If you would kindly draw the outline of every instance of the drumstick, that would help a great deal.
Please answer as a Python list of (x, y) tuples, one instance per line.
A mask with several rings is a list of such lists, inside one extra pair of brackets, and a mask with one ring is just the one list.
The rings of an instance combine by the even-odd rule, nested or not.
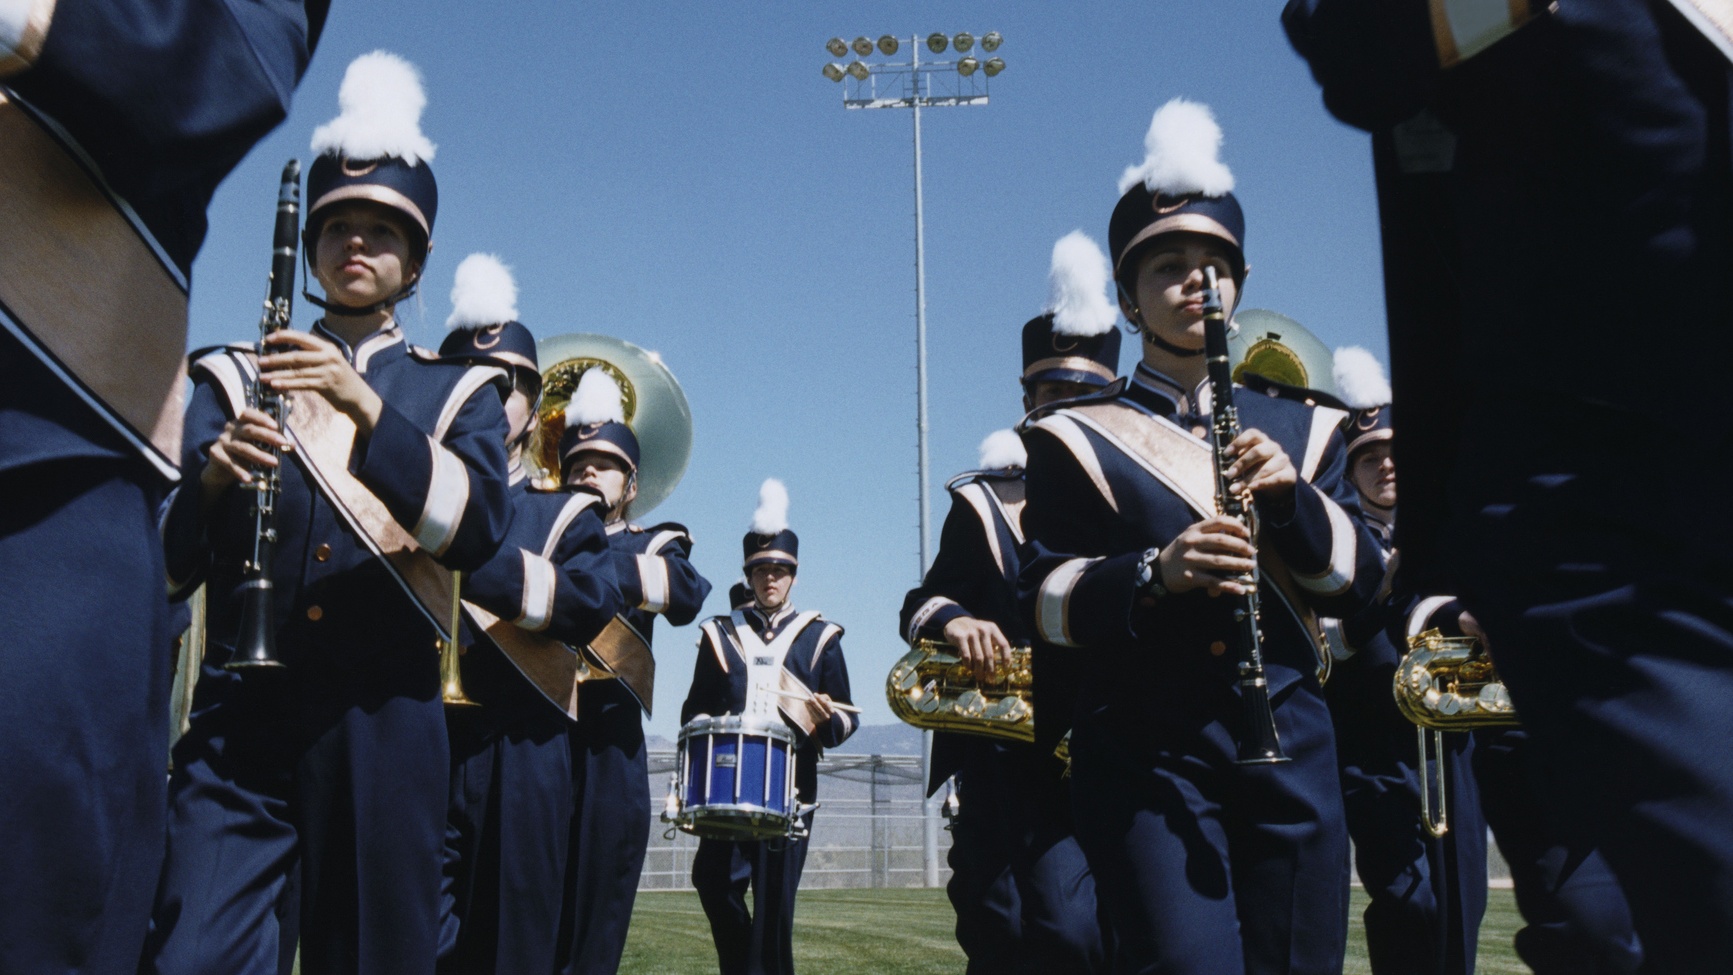
[[(812, 702), (815, 698), (811, 695), (804, 695), (796, 692), (779, 689), (771, 689), (771, 693), (781, 696)], [(832, 701), (830, 707), (835, 710), (850, 713), (858, 714), (862, 713), (860, 708), (853, 705)]]

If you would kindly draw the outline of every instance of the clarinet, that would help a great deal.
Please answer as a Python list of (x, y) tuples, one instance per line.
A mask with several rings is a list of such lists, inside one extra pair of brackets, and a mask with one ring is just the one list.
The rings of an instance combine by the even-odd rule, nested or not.
[[(281, 450), (273, 446), (268, 450), (279, 465), (255, 468), (249, 488), (253, 491), (254, 538), (252, 552), (243, 570), (241, 622), (234, 655), (225, 667), (231, 670), (274, 669), (285, 666), (275, 653), (274, 585), (271, 573), (277, 537), (274, 512), (281, 493)], [(295, 267), (299, 235), (300, 163), (292, 158), (283, 169), (277, 202), (268, 293), (259, 327), (260, 338), (255, 348), (259, 356), (267, 353), (265, 338), (290, 325)], [(267, 414), (279, 430), (284, 429), (291, 403), (288, 398), (256, 381), (248, 391), (249, 404)]]
[[(1269, 699), (1260, 635), (1259, 573), (1254, 562), (1253, 570), (1237, 578), (1247, 591), (1235, 600), (1232, 612), (1235, 628), (1233, 642), (1246, 729), (1238, 742), (1237, 765), (1275, 764), (1290, 761), (1282, 752)], [(1225, 313), (1214, 267), (1205, 267), (1207, 285), (1203, 310), (1208, 378), (1212, 396), (1212, 447), (1218, 512), (1243, 524), (1251, 538), (1256, 539), (1256, 512), (1243, 496), (1230, 492), (1224, 459), (1227, 448), (1241, 434), (1230, 374)]]

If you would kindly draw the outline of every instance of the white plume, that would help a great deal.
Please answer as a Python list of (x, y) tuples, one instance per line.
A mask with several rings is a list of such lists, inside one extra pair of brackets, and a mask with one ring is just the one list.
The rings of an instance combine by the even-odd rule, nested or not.
[(1152, 194), (1182, 195), (1196, 193), (1214, 197), (1229, 193), (1235, 185), (1231, 171), (1218, 157), (1224, 136), (1210, 109), (1201, 103), (1175, 98), (1155, 112), (1145, 138), (1146, 157), (1140, 165), (1126, 168), (1120, 179), (1118, 192), (1122, 195), (1141, 180)]
[(758, 506), (754, 513), (750, 528), (752, 533), (764, 535), (771, 535), (787, 529), (789, 500), (788, 492), (783, 482), (774, 478), (767, 478), (760, 487)]
[(518, 289), (512, 273), (496, 255), (476, 253), (466, 257), (457, 267), (451, 297), (453, 309), (446, 322), (447, 329), (479, 328), (516, 320), (518, 316), (517, 301)]
[(1117, 309), (1107, 296), (1107, 287), (1111, 274), (1111, 265), (1099, 246), (1080, 229), (1059, 239), (1053, 248), (1049, 275), (1051, 294), (1048, 310), (1054, 314), (1054, 332), (1074, 336), (1097, 336), (1112, 330), (1117, 319)]
[(1333, 359), (1333, 376), (1343, 402), (1351, 408), (1360, 409), (1389, 405), (1393, 399), (1393, 394), (1382, 365), (1368, 350), (1357, 346), (1347, 346), (1336, 350)]
[(616, 382), (602, 368), (590, 368), (584, 372), (567, 406), (565, 418), (568, 427), (610, 422), (624, 422), (624, 417), (621, 391)]
[(979, 466), (982, 470), (1000, 470), (1010, 468), (1024, 468), (1027, 463), (1027, 452), (1020, 438), (1012, 429), (1001, 429), (990, 434), (980, 443)]
[(318, 153), (331, 153), (358, 160), (398, 157), (412, 166), (434, 158), (436, 147), (420, 130), (420, 118), (427, 101), (418, 71), (410, 62), (390, 52), (379, 50), (359, 57), (349, 64), (339, 90), (339, 116), (314, 130), (311, 148)]

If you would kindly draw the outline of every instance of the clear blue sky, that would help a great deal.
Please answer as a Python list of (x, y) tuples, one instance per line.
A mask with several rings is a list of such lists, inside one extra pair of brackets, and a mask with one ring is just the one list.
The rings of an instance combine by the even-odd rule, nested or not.
[[(706, 613), (723, 612), (760, 480), (773, 475), (787, 482), (804, 561), (794, 600), (843, 624), (855, 695), (871, 724), (892, 721), (881, 687), (901, 645), (895, 614), (918, 573), (914, 372), (912, 139), (908, 110), (844, 111), (840, 87), (820, 75), (829, 36), (1001, 31), (1007, 70), (992, 82), (992, 104), (923, 113), (934, 544), (948, 504), (943, 481), (974, 464), (980, 438), (1019, 419), (1017, 329), (1044, 304), (1051, 244), (1078, 227), (1103, 243), (1120, 170), (1141, 160), (1149, 115), (1171, 96), (1183, 95), (1214, 106), (1248, 217), (1246, 304), (1291, 314), (1331, 345), (1362, 344), (1384, 357), (1383, 304), (1368, 140), (1332, 120), (1280, 30), (1277, 4), (1238, 2), (614, 3), (339, 0), (289, 120), (255, 150), (219, 191), (194, 280), (193, 345), (252, 339), (264, 290), (276, 174), (291, 154), (307, 160), (311, 130), (336, 114), (336, 89), (351, 58), (381, 46), (408, 57), (424, 72), (442, 201), (421, 306), (401, 316), (413, 342), (435, 346), (442, 336), (453, 269), (468, 252), (494, 251), (516, 270), (522, 320), (540, 336), (582, 330), (612, 334), (659, 352), (684, 386), (694, 414), (696, 447), (684, 483), (649, 520), (680, 520), (694, 532), (697, 566), (717, 586)], [(672, 738), (692, 667), (696, 626), (656, 631), (659, 677), (652, 731)], [(315, 320), (302, 301), (296, 324)]]

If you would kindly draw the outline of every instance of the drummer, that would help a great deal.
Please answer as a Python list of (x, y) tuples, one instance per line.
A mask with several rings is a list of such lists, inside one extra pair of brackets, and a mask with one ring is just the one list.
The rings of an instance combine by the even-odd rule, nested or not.
[[(795, 778), (799, 807), (791, 811), (809, 831), (816, 797), (817, 764), (822, 748), (838, 746), (858, 728), (857, 712), (851, 707), (847, 670), (841, 644), (842, 626), (825, 620), (817, 611), (796, 612), (789, 599), (798, 567), (798, 539), (787, 523), (788, 495), (782, 482), (768, 478), (760, 489), (760, 503), (743, 541), (744, 569), (754, 599), (749, 606), (703, 621), (693, 684), (682, 710), (682, 721), (730, 714), (792, 730), (797, 744)], [(796, 893), (809, 842), (803, 837), (742, 841), (701, 839), (691, 875), (710, 923), (722, 975), (790, 975), (793, 971), (792, 926)]]

